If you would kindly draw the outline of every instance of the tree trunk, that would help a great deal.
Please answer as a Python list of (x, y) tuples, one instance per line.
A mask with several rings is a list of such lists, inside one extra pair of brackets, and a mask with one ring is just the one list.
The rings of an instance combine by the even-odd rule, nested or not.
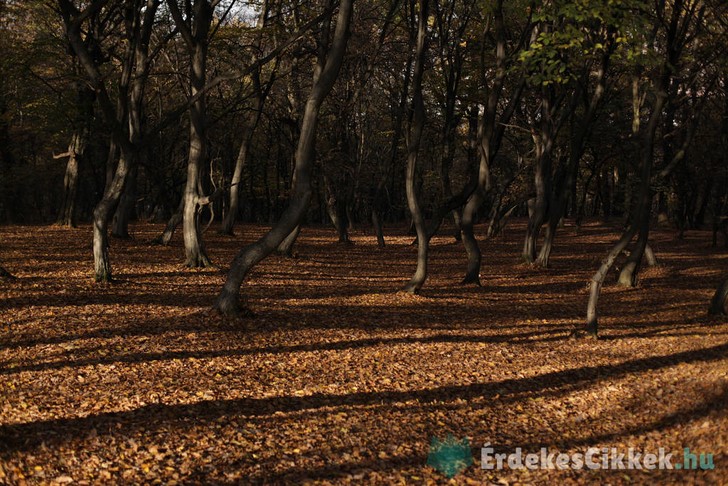
[(375, 230), (377, 239), (377, 243), (379, 248), (385, 248), (385, 240), (383, 230), (383, 226), (379, 215), (379, 211), (373, 208), (371, 212), (371, 216), (372, 224)]
[[(548, 196), (550, 192), (551, 182), (551, 151), (550, 146), (553, 142), (550, 137), (550, 135), (546, 130), (542, 130), (540, 135), (534, 134), (534, 138), (536, 145), (535, 180), (536, 196), (534, 203), (533, 210), (530, 216), (527, 227), (527, 231), (522, 254), (523, 260), (528, 263), (534, 263), (536, 259), (536, 254), (537, 240), (539, 236), (541, 228), (547, 216), (548, 206)], [(548, 104), (545, 96), (542, 101), (545, 107), (544, 111), (548, 109)], [(541, 138), (546, 136), (548, 139)]]
[(293, 249), (301, 230), (300, 223), (291, 231), (289, 235), (285, 237), (277, 247), (276, 252), (280, 255), (290, 258), (294, 256)]
[(118, 205), (126, 183), (130, 169), (133, 164), (133, 157), (130, 153), (126, 155), (123, 148), (122, 153), (111, 183), (107, 188), (102, 199), (95, 208), (93, 214), (93, 248), (95, 281), (100, 282), (112, 282), (112, 273), (108, 250), (108, 226), (111, 216)]
[[(201, 175), (202, 168), (207, 158), (207, 148), (206, 129), (207, 117), (205, 96), (201, 95), (190, 107), (190, 130), (189, 153), (187, 172), (187, 179), (184, 194), (185, 205), (183, 212), (183, 234), (185, 253), (185, 265), (192, 268), (206, 267), (212, 265), (203, 243), (200, 223)], [(213, 7), (205, 0), (196, 0), (194, 7), (194, 25), (191, 34), (191, 40), (188, 44), (192, 51), (190, 71), (191, 96), (195, 96), (204, 90), (206, 82), (206, 68), (208, 44), (208, 35), (213, 15)]]
[(647, 211), (648, 216), (635, 224), (639, 224), (639, 236), (635, 246), (626, 261), (620, 273), (618, 281), (618, 285), (622, 287), (637, 287), (638, 275), (643, 256), (647, 246), (647, 240), (649, 232), (649, 211)]
[[(614, 48), (614, 35), (608, 35), (607, 42), (608, 47), (603, 55), (597, 72), (595, 89), (590, 99), (584, 116), (577, 123), (572, 122), (569, 156), (565, 171), (564, 177), (559, 178), (555, 192), (549, 212), (549, 220), (543, 244), (535, 263), (545, 269), (549, 266), (550, 257), (559, 223), (565, 215), (570, 195), (576, 193), (576, 181), (579, 168), (579, 163), (584, 153), (586, 141), (597, 114), (597, 110), (606, 88), (606, 77), (609, 67), (610, 58)], [(573, 120), (578, 99), (582, 96), (582, 89), (575, 89), (569, 109)], [(590, 70), (582, 78), (586, 83), (591, 75)]]
[(64, 179), (63, 198), (58, 216), (55, 225), (71, 227), (76, 227), (76, 205), (78, 197), (79, 167), (85, 149), (86, 141), (84, 132), (75, 132), (72, 137), (72, 140), (69, 146), (68, 157)]
[(131, 238), (128, 228), (130, 220), (134, 212), (136, 206), (137, 190), (137, 180), (138, 168), (136, 166), (131, 169), (128, 180), (113, 219), (111, 236), (116, 238), (125, 239)]
[(215, 305), (216, 310), (223, 314), (234, 315), (240, 313), (240, 286), (252, 268), (276, 249), (285, 238), (298, 226), (305, 216), (312, 195), (311, 182), (311, 173), (315, 152), (316, 134), (320, 105), (331, 90), (339, 72), (348, 40), (353, 0), (341, 0), (333, 40), (328, 53), (324, 51), (328, 37), (330, 20), (325, 22), (321, 34), (319, 59), (314, 71), (314, 80), (309, 99), (306, 104), (296, 154), (296, 181), (288, 208), (283, 213), (281, 217), (269, 232), (257, 241), (243, 248), (234, 259), (221, 292)]
[(243, 169), (246, 163), (248, 156), (252, 139), (253, 127), (246, 126), (243, 131), (243, 139), (238, 154), (231, 182), (229, 198), (229, 205), (221, 226), (220, 233), (232, 236), (235, 222), (238, 216), (240, 197), (240, 189), (242, 178)]
[(725, 279), (717, 289), (711, 301), (709, 310), (709, 314), (714, 315), (728, 315), (728, 279)]
[[(240, 199), (240, 190), (243, 170), (247, 162), (254, 133), (258, 125), (268, 91), (275, 75), (271, 74), (267, 90), (263, 91), (260, 85), (260, 70), (256, 70), (252, 75), (256, 101), (253, 113), (249, 114), (244, 124), (241, 143), (233, 173), (230, 189), (228, 210), (224, 218), (219, 233), (233, 236), (235, 223), (238, 216)], [(268, 1), (265, 0), (261, 8), (256, 27), (259, 33), (265, 26), (268, 13)], [(261, 43), (261, 37), (257, 37), (257, 48), (260, 49)]]
[(152, 244), (157, 244), (165, 246), (168, 246), (177, 228), (182, 222), (184, 207), (184, 198), (180, 198), (180, 203), (176, 211), (169, 219), (161, 235), (156, 238), (152, 241)]
[(461, 219), (461, 235), (467, 258), (466, 273), (462, 284), (473, 283), (480, 286), (481, 251), (474, 234), (474, 230), (477, 214), (492, 186), (491, 174), (492, 164), (499, 150), (505, 129), (519, 102), (525, 83), (523, 78), (511, 96), (507, 106), (501, 115), (500, 123), (496, 123), (499, 102), (506, 75), (506, 35), (504, 14), (503, 10), (504, 0), (497, 0), (493, 12), (494, 18), (496, 45), (496, 62), (495, 77), (489, 90), (485, 108), (478, 122), (478, 145), (479, 163), (477, 177), (477, 184), (464, 207)]
[[(125, 130), (123, 121), (127, 115), (123, 108), (127, 103), (125, 90), (121, 88), (118, 101), (120, 108), (115, 109), (110, 99), (96, 59), (89, 51), (88, 46), (82, 35), (82, 27), (84, 12), (79, 12), (70, 0), (59, 0), (59, 4), (69, 42), (81, 65), (87, 73), (91, 84), (96, 91), (98, 102), (111, 129), (113, 145), (118, 146), (121, 156), (113, 176), (106, 186), (103, 197), (93, 210), (93, 247), (95, 280), (101, 282), (108, 282), (112, 280), (112, 274), (108, 251), (108, 225), (112, 214), (117, 207), (131, 170), (136, 165), (139, 143), (140, 111), (131, 114), (129, 130)], [(160, 0), (148, 0), (145, 10), (128, 10), (134, 16), (143, 16), (144, 20), (142, 28), (138, 30), (132, 29), (127, 36), (135, 42), (129, 42), (123, 69), (122, 78), (131, 75), (132, 67), (136, 68), (132, 106), (140, 107), (143, 94), (143, 87), (148, 74), (147, 53), (153, 22)], [(103, 4), (95, 3), (88, 6), (87, 10), (97, 8)], [(125, 24), (139, 26), (136, 22), (141, 20), (137, 18)], [(126, 85), (126, 80), (122, 79), (121, 85)]]
[(408, 151), (406, 177), (406, 195), (408, 206), (416, 232), (418, 250), (416, 271), (410, 280), (403, 288), (404, 292), (416, 293), (421, 289), (427, 277), (427, 265), (429, 245), (429, 239), (422, 210), (420, 206), (416, 189), (416, 178), (420, 145), (425, 122), (425, 111), (422, 88), (427, 38), (427, 27), (429, 0), (419, 0), (419, 7), (415, 61), (412, 84), (413, 88), (413, 119), (408, 135)]
[(68, 159), (64, 179), (63, 198), (56, 222), (56, 225), (72, 227), (76, 227), (76, 208), (78, 196), (79, 174), (81, 166), (84, 162), (85, 151), (88, 145), (94, 113), (95, 92), (84, 83), (78, 82), (76, 90), (76, 118), (74, 122), (74, 131), (67, 152)]

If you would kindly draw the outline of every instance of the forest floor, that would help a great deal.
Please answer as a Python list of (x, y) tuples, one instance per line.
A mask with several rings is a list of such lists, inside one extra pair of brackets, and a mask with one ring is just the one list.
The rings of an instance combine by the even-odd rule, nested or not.
[[(525, 222), (513, 221), (502, 236), (484, 242), (483, 287), (459, 286), (465, 262), (461, 245), (444, 236), (433, 239), (429, 280), (418, 297), (396, 292), (414, 272), (416, 249), (402, 230), (380, 251), (372, 234), (353, 232), (354, 246), (340, 246), (329, 228), (304, 228), (293, 259), (272, 256), (256, 268), (244, 289), (257, 318), (225, 319), (210, 310), (225, 277), (218, 268), (194, 270), (182, 267), (181, 235), (168, 247), (148, 246), (161, 225), (135, 224), (132, 240), (112, 240), (111, 255), (117, 283), (97, 286), (91, 279), (91, 228), (0, 227), (0, 259), (19, 279), (0, 283), (0, 483), (150, 484), (318, 483), (385, 484), (445, 484), (448, 478), (426, 464), (432, 437), (469, 439), (474, 463), (450, 481), (454, 484), (584, 484), (728, 484), (728, 320), (706, 316), (709, 299), (728, 268), (728, 250), (711, 248), (709, 232), (689, 232), (679, 241), (672, 231), (655, 230), (653, 243), (660, 266), (644, 270), (638, 289), (618, 290), (611, 275), (600, 302), (601, 339), (569, 340), (570, 331), (584, 322), (588, 281), (617, 235), (616, 228), (592, 221), (578, 234), (568, 225), (557, 237), (551, 269), (540, 270), (518, 263)], [(683, 461), (683, 449), (713, 454), (713, 470), (482, 470), (480, 462), (484, 443), (501, 452), (585, 452), (592, 447), (655, 453), (661, 448), (674, 454), (672, 464)], [(234, 239), (209, 231), (204, 235), (211, 259), (225, 269), (238, 248), (262, 234), (262, 226), (245, 226)]]

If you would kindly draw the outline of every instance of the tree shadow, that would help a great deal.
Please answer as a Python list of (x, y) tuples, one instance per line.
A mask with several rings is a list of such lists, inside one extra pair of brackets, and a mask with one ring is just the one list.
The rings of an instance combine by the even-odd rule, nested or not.
[(723, 360), (728, 352), (728, 342), (717, 346), (668, 355), (636, 359), (615, 364), (584, 367), (552, 372), (534, 376), (463, 385), (449, 385), (417, 390), (369, 391), (340, 394), (315, 393), (308, 396), (280, 396), (268, 398), (247, 398), (203, 401), (187, 404), (153, 404), (122, 412), (109, 412), (79, 417), (46, 420), (0, 426), (0, 455), (31, 450), (43, 444), (54, 447), (76, 438), (87, 436), (93, 430), (100, 434), (110, 431), (130, 437), (138, 432), (178, 427), (182, 429), (205, 422), (210, 423), (225, 417), (241, 416), (252, 417), (270, 417), (279, 412), (283, 413), (316, 411), (322, 408), (333, 409), (344, 407), (377, 405), (386, 406), (409, 402), (421, 404), (425, 403), (480, 399), (497, 400), (501, 403), (510, 403), (523, 399), (526, 394), (537, 393), (544, 397), (560, 396), (595, 384), (607, 379), (614, 379), (641, 372), (658, 370), (685, 363), (705, 363)]

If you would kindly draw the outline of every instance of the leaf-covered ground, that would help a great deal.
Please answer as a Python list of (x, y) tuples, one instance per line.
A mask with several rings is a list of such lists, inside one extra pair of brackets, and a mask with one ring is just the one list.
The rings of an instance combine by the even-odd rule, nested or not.
[[(558, 235), (552, 269), (536, 270), (519, 263), (523, 221), (508, 226), (505, 236), (482, 243), (484, 262), (481, 288), (459, 286), (464, 264), (463, 248), (444, 235), (433, 240), (429, 281), (419, 297), (396, 292), (413, 272), (416, 251), (403, 231), (388, 239), (388, 247), (380, 251), (372, 235), (354, 232), (355, 246), (337, 245), (331, 229), (304, 228), (294, 260), (273, 256), (258, 267), (244, 289), (257, 318), (225, 319), (209, 310), (225, 276), (217, 269), (194, 270), (183, 268), (179, 234), (168, 249), (146, 245), (162, 228), (158, 225), (133, 226), (134, 240), (112, 240), (112, 261), (118, 283), (99, 287), (90, 278), (90, 228), (1, 227), (0, 259), (19, 279), (0, 283), (0, 483), (163, 484), (294, 483), (411, 484), (448, 482), (444, 476), (426, 465), (431, 437), (469, 438), (475, 463), (451, 481), (457, 483), (727, 484), (728, 471), (728, 321), (705, 315), (709, 299), (728, 266), (728, 250), (710, 248), (708, 232), (689, 232), (682, 242), (666, 231), (654, 232), (654, 246), (661, 265), (645, 271), (637, 290), (604, 289), (601, 302), (601, 340), (568, 340), (569, 332), (584, 320), (587, 282), (617, 234), (613, 228), (592, 222), (577, 235), (569, 226)], [(490, 442), (497, 452), (538, 452), (542, 446), (561, 452), (584, 452), (590, 447), (635, 448), (644, 452), (693, 450), (713, 453), (715, 469), (707, 471), (480, 470), (480, 446)], [(224, 269), (241, 245), (261, 234), (263, 227), (245, 227), (234, 239), (210, 231), (205, 236), (211, 258)]]

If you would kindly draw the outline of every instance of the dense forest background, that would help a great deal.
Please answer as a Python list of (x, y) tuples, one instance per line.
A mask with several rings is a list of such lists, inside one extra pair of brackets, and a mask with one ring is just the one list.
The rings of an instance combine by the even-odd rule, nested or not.
[[(168, 244), (176, 226), (183, 226), (186, 264), (193, 267), (209, 265), (203, 234), (210, 222), (220, 223), (219, 232), (232, 235), (238, 221), (276, 224), (266, 240), (246, 254), (250, 262), (233, 269), (236, 275), (217, 307), (225, 313), (237, 310), (230, 300), (251, 266), (275, 249), (289, 254), (301, 223), (333, 223), (343, 244), (354, 226), (371, 224), (384, 247), (386, 224), (410, 224), (419, 246), (417, 272), (405, 289), (418, 292), (427, 276), (427, 246), (443, 221), (451, 221), (469, 256), (464, 281), (479, 283), (481, 257), (476, 237), (496, 235), (510, 216), (529, 217), (522, 255), (525, 261), (546, 267), (563, 218), (573, 219), (578, 227), (586, 216), (623, 221), (624, 233), (592, 280), (596, 295), (615, 259), (632, 244), (618, 281), (625, 286), (635, 285), (643, 257), (653, 262), (648, 230), (653, 223), (674, 227), (680, 237), (689, 229), (713, 228), (714, 245), (725, 230), (728, 207), (728, 7), (723, 1), (481, 1), (440, 2), (435, 0), (314, 2), (207, 0), (1, 1), (0, 6), (0, 218), (3, 223), (55, 223), (69, 226), (93, 220), (96, 279), (111, 279), (107, 235), (130, 237), (129, 221), (167, 222), (156, 242)], [(487, 225), (478, 235), (473, 227), (482, 221)]]

